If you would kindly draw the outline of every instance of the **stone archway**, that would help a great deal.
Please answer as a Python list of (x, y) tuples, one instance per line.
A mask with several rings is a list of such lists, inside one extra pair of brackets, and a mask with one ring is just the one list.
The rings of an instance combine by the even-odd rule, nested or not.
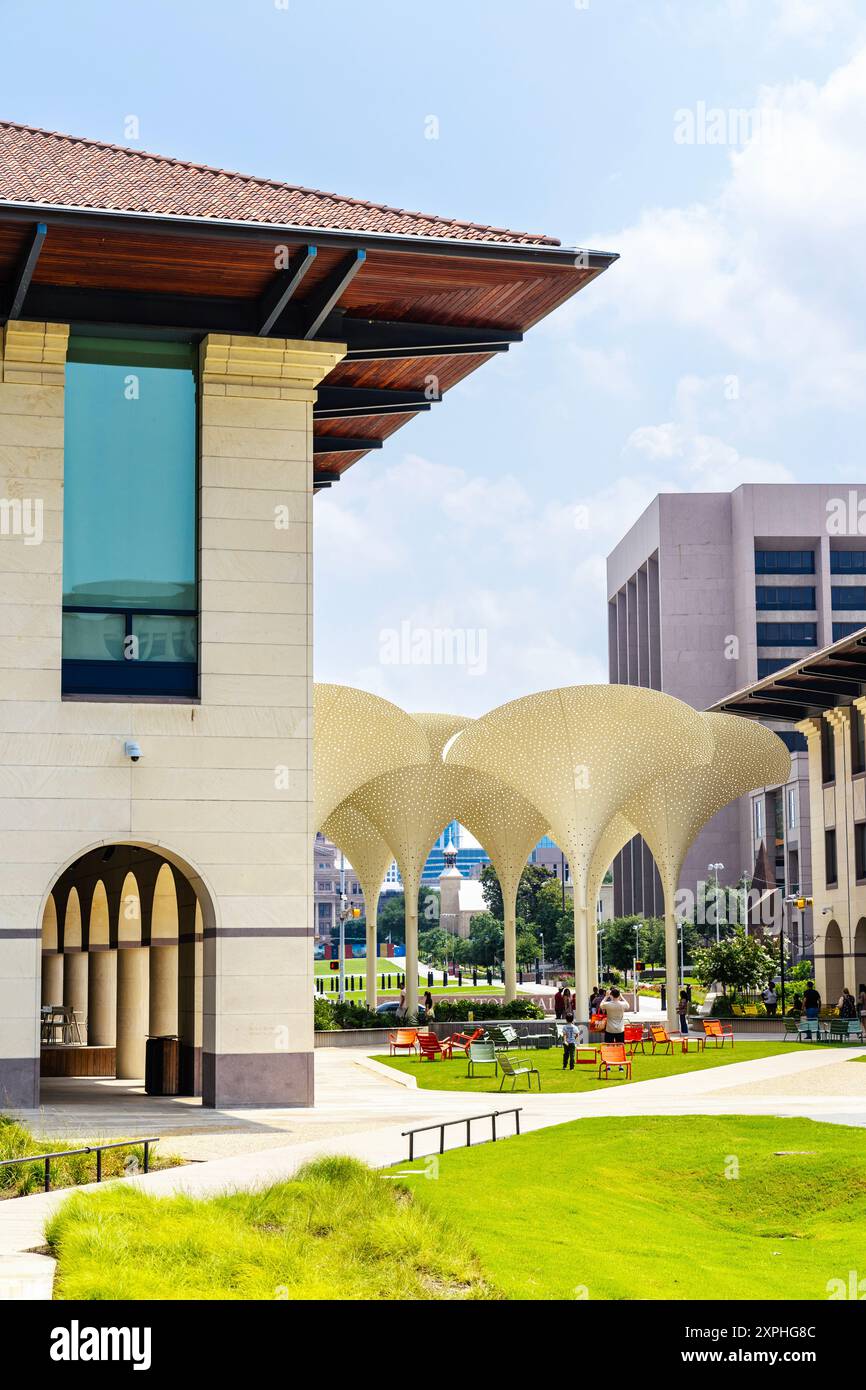
[(845, 961), (841, 931), (837, 922), (833, 919), (827, 926), (824, 940), (825, 974), (824, 1006), (834, 1006), (841, 995), (845, 980)]
[(127, 842), (96, 845), (70, 860), (56, 876), (43, 903), (43, 1004), (65, 1003), (80, 1021), (82, 1044), (111, 1054), (99, 1059), (102, 1071), (80, 1053), (68, 1060), (83, 1069), (49, 1072), (53, 1075), (107, 1075), (135, 1082), (144, 1077), (146, 1039), (149, 1034), (172, 1034), (180, 1039), (182, 1094), (200, 1094), (204, 988), (203, 975), (203, 939), (206, 926), (215, 924), (215, 908), (211, 893), (194, 867), (161, 846)]
[(853, 978), (850, 987), (855, 994), (859, 996), (860, 984), (866, 982), (866, 918), (861, 918), (857, 923), (855, 931), (853, 947), (854, 952), (853, 965)]

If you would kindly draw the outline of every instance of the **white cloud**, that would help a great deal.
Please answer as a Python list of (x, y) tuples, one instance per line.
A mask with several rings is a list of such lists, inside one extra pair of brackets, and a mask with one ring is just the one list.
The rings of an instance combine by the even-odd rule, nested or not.
[(626, 446), (654, 461), (679, 461), (679, 477), (684, 491), (728, 491), (745, 483), (778, 483), (794, 481), (794, 475), (786, 466), (773, 461), (740, 454), (735, 447), (714, 436), (691, 432), (679, 424), (668, 422), (661, 425), (641, 427), (632, 432)]
[[(614, 310), (619, 327), (633, 330), (643, 325), (684, 330), (701, 343), (777, 375), (786, 408), (859, 408), (866, 390), (866, 342), (863, 331), (864, 296), (859, 256), (866, 230), (866, 47), (820, 85), (803, 80), (759, 90), (755, 104), (778, 115), (771, 137), (760, 136), (729, 152), (727, 177), (714, 200), (645, 210), (631, 226), (594, 235), (595, 244), (615, 246), (621, 258), (605, 279), (605, 296), (579, 297), (566, 317), (571, 327), (579, 313), (586, 320)], [(701, 153), (683, 150), (684, 161)]]

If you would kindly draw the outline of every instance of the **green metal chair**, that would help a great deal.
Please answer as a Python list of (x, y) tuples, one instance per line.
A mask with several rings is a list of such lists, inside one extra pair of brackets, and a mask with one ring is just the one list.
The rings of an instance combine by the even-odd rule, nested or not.
[(828, 1042), (838, 1042), (863, 1041), (862, 1027), (859, 1019), (835, 1018), (826, 1021), (826, 1038)]
[(515, 1089), (517, 1080), (522, 1076), (526, 1076), (528, 1089), (531, 1090), (531, 1079), (534, 1074), (536, 1078), (539, 1092), (541, 1088), (540, 1074), (534, 1066), (518, 1065), (527, 1060), (519, 1057), (513, 1058), (506, 1053), (499, 1055), (499, 1063), (502, 1073), (499, 1090), (501, 1091), (506, 1079), (511, 1078), (512, 1083), (511, 1090)]
[(515, 1050), (520, 1045), (520, 1039), (516, 1029), (512, 1025), (506, 1024), (502, 1026), (493, 1026), (488, 1031), (488, 1039), (497, 1051)]
[(808, 1021), (800, 1018), (786, 1018), (783, 1019), (784, 1027), (784, 1042), (793, 1039), (798, 1041), (802, 1038), (811, 1039), (812, 1035), (808, 1026)]
[(494, 1077), (498, 1074), (499, 1066), (495, 1047), (493, 1042), (484, 1041), (470, 1043), (467, 1077), (475, 1076), (474, 1067), (492, 1064), (494, 1069)]

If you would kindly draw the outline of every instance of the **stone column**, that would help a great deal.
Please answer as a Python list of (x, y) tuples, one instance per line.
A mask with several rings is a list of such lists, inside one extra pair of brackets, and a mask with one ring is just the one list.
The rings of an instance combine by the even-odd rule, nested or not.
[(148, 949), (138, 946), (121, 944), (117, 952), (117, 1010), (116, 1075), (118, 1079), (144, 1079), (146, 1040), (148, 1029)]
[(63, 998), (63, 956), (58, 952), (43, 952), (42, 959), (41, 1001), (43, 1005), (61, 1004)]
[(178, 1035), (178, 945), (162, 942), (152, 942), (150, 952), (149, 1034), (153, 1036)]
[(516, 888), (512, 893), (503, 883), (504, 937), (504, 973), (505, 1001), (515, 1000), (517, 994), (516, 928)]
[(588, 1018), (589, 986), (588, 979), (587, 940), (586, 874), (577, 868), (574, 860), (569, 859), (574, 866), (572, 874), (575, 958), (575, 1019), (579, 1022), (586, 1022)]
[(821, 740), (821, 717), (803, 720), (795, 726), (807, 739), (809, 782), (809, 820), (811, 852), (815, 984), (823, 998), (827, 990), (825, 951), (825, 934), (830, 915), (823, 912), (824, 907), (834, 907), (834, 891), (826, 889), (825, 832), (825, 796), (822, 777)]
[[(313, 1098), (313, 976), (312, 671), (312, 514), (313, 408), (317, 386), (346, 353), (344, 345), (210, 334), (201, 345), (201, 709), (199, 729), (217, 723), (237, 740), (247, 738), (251, 756), (266, 736), (276, 752), (212, 766), (238, 770), (214, 773), (223, 812), (217, 846), (197, 859), (215, 895), (213, 921), (205, 920), (202, 1088), (204, 1104), (310, 1105)], [(256, 839), (256, 857), (231, 847), (234, 836)], [(200, 802), (190, 802), (189, 832), (200, 831)]]
[(108, 948), (91, 946), (87, 954), (88, 974), (88, 1044), (97, 1046), (114, 1046), (116, 1042), (117, 1024), (117, 951)]
[(80, 949), (63, 953), (63, 1004), (73, 1009), (78, 1017), (78, 1024), (82, 1043), (87, 1042), (88, 992), (88, 956), (86, 951)]
[(196, 1095), (201, 1093), (202, 1005), (203, 995), (203, 927), (200, 907), (195, 900), (185, 903), (179, 899), (178, 994), (178, 1033), (180, 1045), (180, 1094)]
[[(51, 701), (59, 707), (62, 582), (62, 512), (64, 373), (68, 326), (13, 320), (0, 329), (0, 496), (10, 500), (10, 533), (3, 538), (3, 602), (0, 606), (0, 688), (5, 708), (15, 711), (16, 724), (3, 726), (24, 732), (40, 728), (46, 738), (55, 731), (49, 721)], [(46, 863), (44, 884), (33, 867), (51, 858), (42, 852), (50, 822), (36, 825), (18, 812), (26, 804), (29, 769), (22, 768), (9, 778), (0, 796), (4, 827), (30, 827), (10, 838), (22, 848), (3, 845), (4, 891), (0, 892), (0, 1106), (34, 1108), (39, 1105), (40, 1007), (41, 989), (40, 908), (51, 870)]]
[(381, 881), (375, 882), (368, 880), (362, 883), (362, 891), (364, 899), (366, 928), (365, 996), (368, 1007), (375, 1010), (377, 1002), (377, 925), (378, 903)]
[(413, 873), (404, 878), (404, 908), (406, 949), (405, 954), (406, 1004), (408, 1016), (417, 1017), (419, 1001), (418, 972), (418, 901), (420, 886), (418, 877)]

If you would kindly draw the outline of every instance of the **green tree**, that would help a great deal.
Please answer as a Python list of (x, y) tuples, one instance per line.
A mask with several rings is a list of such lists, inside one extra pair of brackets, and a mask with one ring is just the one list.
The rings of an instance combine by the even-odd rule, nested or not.
[(474, 965), (488, 966), (501, 959), (504, 947), (504, 924), (488, 912), (476, 914), (470, 919), (470, 929), (469, 944), (471, 948), (471, 960)]
[(419, 956), (421, 960), (441, 967), (444, 963), (447, 952), (450, 946), (450, 939), (447, 933), (438, 926), (428, 931), (419, 931)]
[[(517, 916), (528, 923), (537, 924), (542, 910), (540, 899), (543, 891), (552, 883), (555, 888), (557, 881), (550, 871), (541, 865), (527, 864), (522, 873), (517, 894)], [(488, 912), (499, 921), (504, 921), (504, 907), (500, 883), (492, 864), (485, 864), (481, 871), (482, 889)]]
[(518, 921), (516, 928), (516, 960), (519, 967), (530, 967), (540, 955), (540, 943), (538, 929), (522, 921)]
[(737, 927), (731, 937), (694, 952), (693, 966), (695, 975), (701, 985), (708, 987), (716, 981), (721, 984), (725, 993), (754, 990), (773, 977), (776, 970), (776, 959), (757, 937), (746, 935), (744, 929)]

